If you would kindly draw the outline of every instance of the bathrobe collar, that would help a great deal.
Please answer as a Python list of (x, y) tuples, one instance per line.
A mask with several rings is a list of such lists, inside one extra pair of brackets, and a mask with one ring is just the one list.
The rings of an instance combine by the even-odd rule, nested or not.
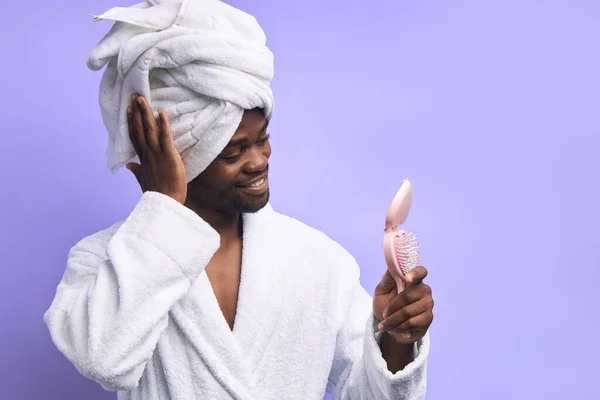
[(283, 297), (285, 293), (283, 269), (279, 268), (282, 258), (277, 252), (277, 239), (282, 233), (277, 230), (273, 220), (275, 213), (270, 204), (257, 212), (250, 214), (243, 214), (243, 239), (241, 277), (234, 328), (230, 329), (220, 309), (206, 272), (201, 273), (195, 282), (186, 298), (171, 311), (173, 319), (180, 325), (182, 332), (216, 379), (224, 386), (229, 386), (234, 393), (229, 393), (235, 398), (250, 398), (249, 391), (254, 385), (254, 378), (252, 372), (260, 364), (270, 337), (277, 328)]

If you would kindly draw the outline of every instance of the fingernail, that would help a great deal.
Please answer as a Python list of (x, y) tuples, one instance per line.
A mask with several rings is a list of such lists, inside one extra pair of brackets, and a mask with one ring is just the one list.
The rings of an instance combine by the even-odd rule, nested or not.
[(141, 105), (143, 104), (143, 99), (141, 96), (137, 98), (138, 103)]
[(379, 332), (384, 331), (384, 327), (383, 323), (379, 323), (378, 328), (378, 330), (381, 331)]
[(132, 110), (132, 108), (130, 105), (127, 109), (127, 114), (131, 114)]
[(388, 314), (389, 314), (387, 309), (386, 310), (385, 309), (383, 313), (383, 317), (385, 320), (388, 316)]
[(402, 334), (401, 332), (401, 337), (405, 339), (408, 339), (413, 335), (410, 333), (403, 332)]

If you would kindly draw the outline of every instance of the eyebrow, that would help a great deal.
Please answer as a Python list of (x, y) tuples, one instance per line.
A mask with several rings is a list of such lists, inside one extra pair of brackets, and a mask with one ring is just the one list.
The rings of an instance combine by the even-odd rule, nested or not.
[[(227, 145), (225, 148), (234, 147), (240, 145), (241, 145), (247, 142), (247, 141), (246, 137), (241, 139), (231, 140)], [(269, 124), (269, 120), (267, 120), (259, 132), (259, 135), (262, 135), (266, 130)]]

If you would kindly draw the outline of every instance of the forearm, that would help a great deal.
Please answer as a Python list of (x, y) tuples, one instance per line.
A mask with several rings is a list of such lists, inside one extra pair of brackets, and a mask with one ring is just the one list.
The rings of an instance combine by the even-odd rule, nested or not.
[(366, 331), (361, 343), (353, 344), (360, 347), (357, 351), (360, 356), (353, 359), (350, 365), (345, 366), (350, 369), (349, 373), (345, 371), (339, 374), (342, 380), (333, 380), (336, 387), (331, 392), (335, 400), (348, 400), (352, 399), (361, 400), (381, 399), (392, 400), (423, 400), (427, 384), (426, 375), (429, 350), (429, 339), (428, 335), (411, 346), (415, 349), (405, 347), (394, 341), (393, 337), (386, 334), (378, 334), (377, 326), (378, 322), (373, 315), (369, 318)]
[(407, 345), (399, 343), (390, 335), (386, 332), (383, 332), (380, 344), (382, 355), (387, 364), (388, 370), (394, 374), (399, 371), (404, 369), (409, 364), (414, 361), (415, 356), (414, 351), (414, 345), (412, 344)]
[(203, 269), (220, 244), (218, 234), (202, 221), (193, 219), (195, 215), (174, 201), (155, 194), (145, 194), (128, 219), (115, 230), (105, 231), (83, 240), (71, 250), (65, 273), (53, 301), (44, 318), (56, 346), (84, 375), (113, 390), (134, 387), (168, 322), (167, 316), (171, 306), (186, 294), (196, 277)]

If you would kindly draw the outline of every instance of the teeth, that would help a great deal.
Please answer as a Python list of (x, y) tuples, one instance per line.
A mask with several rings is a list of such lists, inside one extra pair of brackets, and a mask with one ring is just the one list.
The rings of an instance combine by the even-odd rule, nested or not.
[(262, 179), (261, 180), (249, 185), (251, 187), (257, 187), (261, 185), (263, 182), (264, 184), (265, 178), (264, 178)]

